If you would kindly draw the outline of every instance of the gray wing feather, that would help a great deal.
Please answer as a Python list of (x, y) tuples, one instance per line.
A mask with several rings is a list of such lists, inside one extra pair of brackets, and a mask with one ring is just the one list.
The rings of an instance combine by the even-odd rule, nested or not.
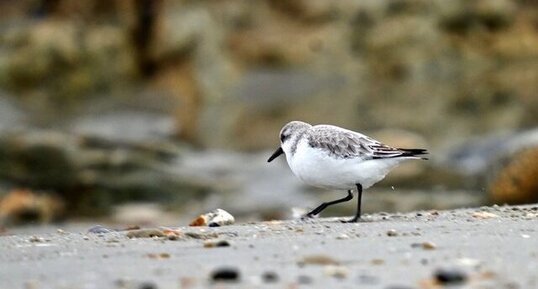
[(405, 151), (395, 148), (386, 145), (367, 136), (355, 132), (328, 126), (316, 126), (311, 129), (311, 132), (308, 136), (309, 145), (314, 148), (318, 148), (328, 150), (331, 155), (341, 158), (356, 158), (369, 159), (392, 158), (405, 155)]

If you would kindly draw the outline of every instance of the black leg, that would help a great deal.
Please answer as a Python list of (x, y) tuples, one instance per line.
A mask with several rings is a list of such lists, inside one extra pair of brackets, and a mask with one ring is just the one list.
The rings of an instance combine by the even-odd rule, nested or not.
[(351, 219), (343, 222), (348, 223), (352, 223), (356, 222), (360, 219), (361, 213), (361, 208), (362, 190), (362, 185), (360, 184), (356, 184), (358, 192), (358, 196), (357, 207), (356, 215)]
[(350, 190), (348, 190), (348, 194), (346, 197), (329, 202), (325, 202), (310, 212), (305, 215), (307, 217), (312, 217), (319, 214), (320, 213), (329, 206), (332, 205), (348, 201), (352, 199), (353, 197), (352, 191)]

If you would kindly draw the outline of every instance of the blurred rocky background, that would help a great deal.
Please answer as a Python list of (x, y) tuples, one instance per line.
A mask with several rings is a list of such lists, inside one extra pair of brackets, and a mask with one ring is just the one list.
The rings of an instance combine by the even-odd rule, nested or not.
[[(365, 194), (365, 211), (402, 211), (538, 201), (538, 3), (526, 0), (339, 0), (174, 0), (0, 0), (0, 226), (81, 218), (101, 218), (122, 223), (166, 222), (177, 225), (201, 212), (221, 206), (242, 221), (292, 217), (292, 208), (314, 207), (322, 200), (334, 199), (337, 193), (309, 188), (293, 177), (284, 160), (267, 165), (266, 159), (277, 145), (280, 126), (291, 120), (335, 124), (363, 132), (395, 146), (425, 147), (431, 151), (430, 161), (407, 163)], [(336, 208), (333, 214), (350, 214), (353, 204)]]

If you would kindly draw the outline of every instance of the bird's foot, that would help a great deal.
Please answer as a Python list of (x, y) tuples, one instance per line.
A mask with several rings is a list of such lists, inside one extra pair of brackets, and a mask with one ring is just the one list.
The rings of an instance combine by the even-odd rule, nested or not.
[(353, 217), (352, 219), (344, 220), (340, 220), (341, 223), (359, 223), (367, 222), (371, 221), (360, 217)]
[(351, 219), (344, 220), (340, 220), (341, 223), (356, 223), (361, 219), (353, 218)]
[(318, 217), (318, 215), (314, 215), (314, 214), (309, 213), (307, 214), (306, 214), (300, 217), (300, 220), (303, 221), (308, 221), (314, 219)]
[(356, 217), (351, 218), (353, 219), (345, 220), (340, 220), (341, 223), (367, 223), (375, 221), (370, 217), (368, 216), (364, 217), (366, 218)]
[(306, 214), (302, 216), (301, 219), (305, 220), (306, 219), (310, 219), (315, 218), (318, 216), (316, 215), (310, 214)]

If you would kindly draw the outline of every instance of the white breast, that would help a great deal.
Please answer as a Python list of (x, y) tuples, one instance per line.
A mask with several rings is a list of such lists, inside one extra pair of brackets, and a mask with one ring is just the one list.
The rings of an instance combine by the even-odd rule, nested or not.
[(286, 154), (287, 161), (293, 173), (304, 182), (313, 186), (332, 189), (355, 189), (358, 182), (365, 189), (382, 180), (389, 171), (401, 161), (398, 159), (389, 159), (363, 160), (359, 158), (349, 159), (336, 158), (332, 156), (325, 150), (310, 147), (304, 138), (298, 144), (296, 151), (294, 155)]

